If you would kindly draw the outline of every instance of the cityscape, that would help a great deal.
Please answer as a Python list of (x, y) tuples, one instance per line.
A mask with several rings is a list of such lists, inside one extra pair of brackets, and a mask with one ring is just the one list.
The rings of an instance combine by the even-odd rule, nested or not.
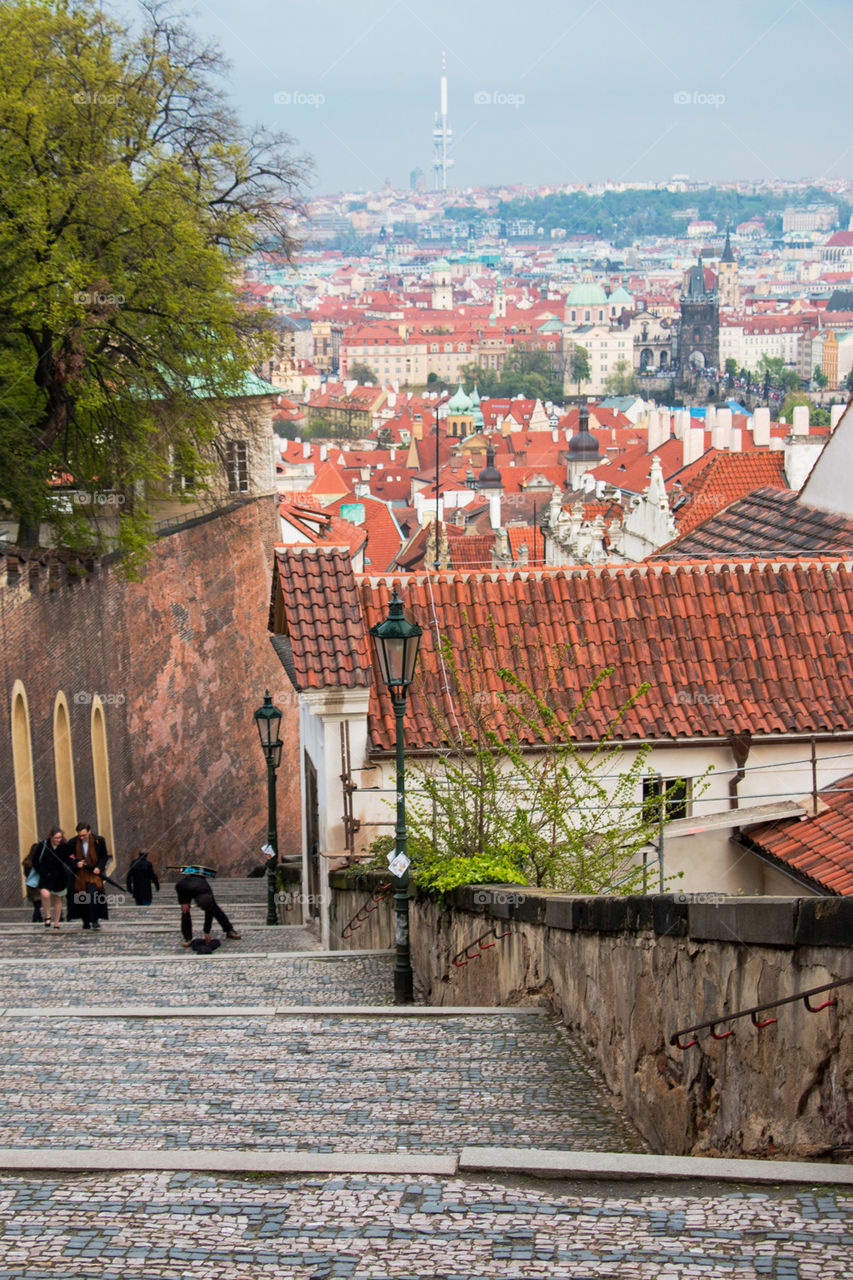
[(839, 0), (642, 11), (622, 0), (411, 6), (368, 0), (360, 7), (209, 3), (197, 15), (120, 0), (9, 0), (0, 27), (0, 659), (8, 714), (0, 722), (0, 787), (11, 835), (0, 869), (6, 1047), (0, 1066), (0, 1279), (275, 1280), (848, 1280), (853, 1254), (853, 969), (853, 167), (839, 122), (853, 45), (853, 13)]

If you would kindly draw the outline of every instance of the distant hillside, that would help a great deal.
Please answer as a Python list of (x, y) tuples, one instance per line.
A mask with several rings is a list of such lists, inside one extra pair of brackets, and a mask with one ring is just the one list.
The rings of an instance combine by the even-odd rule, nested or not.
[[(674, 235), (682, 231), (688, 219), (681, 215), (694, 210), (696, 218), (713, 220), (721, 230), (757, 216), (763, 218), (771, 235), (781, 235), (782, 211), (788, 207), (812, 204), (833, 204), (838, 210), (840, 226), (846, 228), (852, 208), (847, 202), (821, 188), (812, 188), (800, 193), (763, 193), (748, 195), (726, 189), (712, 187), (701, 191), (672, 192), (665, 190), (631, 190), (594, 195), (571, 193), (499, 202), (494, 215), (503, 219), (530, 219), (547, 232), (560, 227), (570, 234), (595, 234), (624, 247), (641, 237)], [(456, 208), (447, 211), (448, 216), (470, 221), (473, 210)]]

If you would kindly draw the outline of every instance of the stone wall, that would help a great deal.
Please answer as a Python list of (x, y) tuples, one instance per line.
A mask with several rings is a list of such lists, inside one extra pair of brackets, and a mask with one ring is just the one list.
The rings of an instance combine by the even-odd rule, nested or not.
[(341, 872), (332, 872), (329, 877), (331, 895), (329, 916), (330, 924), (330, 949), (335, 950), (382, 950), (395, 947), (395, 926), (393, 904), (393, 889), (387, 893), (382, 888), (394, 880), (390, 873), (384, 877), (370, 873), (354, 878)]
[[(801, 1000), (772, 1011), (778, 1022), (760, 1031), (746, 1018), (733, 1023), (734, 1037), (718, 1041), (703, 1031), (696, 1046), (680, 1051), (668, 1042), (677, 1029), (852, 975), (853, 899), (689, 899), (668, 897), (582, 899), (524, 889), (458, 890), (449, 909), (423, 898), (413, 905), (412, 942), (415, 977), (432, 1004), (547, 1003), (588, 1046), (609, 1086), (654, 1148), (670, 1153), (811, 1156), (853, 1150), (853, 985), (839, 989), (837, 1007), (811, 1014)], [(490, 928), (485, 950), (476, 945), (454, 965), (451, 959)]]
[(301, 854), (297, 702), (271, 644), (267, 630), (273, 546), (278, 535), (275, 499), (269, 496), (236, 503), (227, 511), (196, 519), (157, 541), (139, 582), (124, 582), (111, 561), (66, 564), (54, 557), (0, 561), (0, 669), (5, 709), (0, 719), (0, 792), (5, 804), (7, 840), (0, 854), (0, 904), (20, 902), (19, 852), (15, 835), (16, 794), (10, 739), (10, 706), (16, 680), (24, 684), (29, 710), (38, 830), (42, 836), (58, 817), (53, 734), (54, 704), (60, 690), (68, 702), (78, 818), (97, 823), (91, 728), (92, 699), (99, 694), (105, 717), (116, 856), (120, 875), (139, 848), (148, 848), (158, 870), (186, 858), (214, 864), (221, 874), (243, 875), (263, 860), (259, 850), (266, 839), (266, 773), (252, 717), (267, 687), (285, 714), (282, 729), (285, 748), (278, 780), (280, 847), (282, 854)]
[[(836, 898), (723, 898), (718, 895), (578, 898), (529, 888), (495, 887), (457, 890), (443, 905), (421, 895), (411, 901), (412, 957), (416, 983), (432, 1005), (546, 1004), (587, 1046), (607, 1083), (654, 1149), (666, 1153), (849, 1158), (853, 1151), (853, 984), (834, 992), (838, 1006), (811, 1014), (800, 999), (772, 1011), (776, 1024), (757, 1030), (747, 1017), (717, 1028), (735, 1035), (717, 1041), (704, 1031), (695, 1046), (682, 1051), (668, 1043), (675, 1030), (853, 975), (853, 900)], [(340, 926), (332, 928), (332, 947), (393, 946), (392, 899), (386, 898), (350, 941), (340, 939)], [(379, 879), (365, 878), (356, 891), (344, 876), (332, 875), (332, 920), (351, 919)]]

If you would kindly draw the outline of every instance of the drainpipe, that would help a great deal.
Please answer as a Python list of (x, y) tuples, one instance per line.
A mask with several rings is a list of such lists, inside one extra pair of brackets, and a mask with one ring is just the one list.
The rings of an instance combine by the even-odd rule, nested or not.
[(751, 745), (752, 737), (751, 732), (747, 731), (741, 734), (733, 734), (729, 737), (728, 742), (737, 771), (729, 780), (730, 809), (739, 809), (739, 798), (738, 791), (739, 785), (745, 776), (745, 768)]

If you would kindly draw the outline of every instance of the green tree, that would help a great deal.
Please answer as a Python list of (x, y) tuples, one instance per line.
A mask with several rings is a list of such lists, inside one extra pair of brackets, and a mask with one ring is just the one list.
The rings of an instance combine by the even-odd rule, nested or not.
[(789, 393), (786, 397), (779, 412), (781, 417), (785, 418), (788, 423), (792, 422), (794, 408), (801, 405), (808, 407), (810, 425), (822, 426), (830, 424), (830, 412), (813, 404), (806, 393), (799, 391)]
[(733, 357), (728, 357), (725, 362), (724, 369), (726, 376), (732, 379), (738, 376), (738, 368), (736, 359)]
[(634, 394), (638, 392), (638, 383), (633, 369), (625, 358), (617, 361), (612, 371), (605, 380), (604, 387), (607, 394), (620, 396)]
[(782, 357), (771, 357), (764, 353), (761, 357), (759, 369), (765, 376), (765, 383), (769, 375), (770, 384), (784, 390), (796, 391), (801, 389), (802, 382), (796, 371), (786, 365)]
[(146, 9), (142, 29), (136, 34), (102, 13), (95, 0), (8, 0), (0, 33), (0, 500), (18, 524), (18, 542), (35, 546), (42, 522), (50, 523), (58, 540), (92, 543), (91, 523), (68, 522), (50, 499), (50, 480), (69, 473), (78, 486), (115, 487), (123, 492), (118, 545), (139, 550), (148, 526), (140, 490), (161, 490), (175, 464), (202, 486), (213, 465), (212, 452), (226, 401), (244, 390), (247, 374), (271, 350), (268, 317), (240, 304), (237, 261), (264, 244), (291, 252), (289, 224), (304, 171), (285, 136), (243, 132), (216, 82), (223, 69), (219, 56), (156, 4)]
[(820, 365), (816, 365), (814, 369), (812, 379), (812, 384), (816, 389), (821, 391), (825, 389), (828, 385), (829, 380), (827, 376)]
[(355, 362), (348, 368), (348, 379), (354, 379), (360, 385), (371, 383), (378, 386), (380, 381), (378, 377), (369, 366), (361, 362)]
[[(412, 878), (422, 887), (439, 892), (467, 883), (528, 882), (578, 893), (632, 892), (643, 888), (643, 866), (638, 854), (656, 838), (660, 820), (660, 805), (643, 805), (640, 794), (650, 748), (639, 748), (628, 763), (621, 762), (622, 748), (613, 735), (624, 714), (646, 695), (649, 685), (639, 685), (615, 713), (593, 751), (580, 751), (572, 736), (573, 724), (613, 671), (607, 668), (594, 676), (576, 705), (558, 714), (556, 692), (565, 684), (561, 676), (573, 657), (567, 646), (538, 643), (533, 657), (519, 645), (520, 671), (497, 670), (502, 689), (496, 692), (483, 677), (492, 645), (477, 635), (462, 616), (467, 668), (462, 671), (449, 636), (440, 637), (443, 664), (455, 704), (464, 714), (445, 720), (435, 711), (435, 723), (447, 745), (438, 763), (413, 769), (408, 789), (409, 851), (413, 858)], [(537, 749), (528, 750), (532, 737)]]
[(577, 394), (581, 395), (581, 384), (589, 381), (591, 374), (588, 350), (581, 345), (575, 345), (570, 356), (570, 375), (572, 380), (577, 386)]

